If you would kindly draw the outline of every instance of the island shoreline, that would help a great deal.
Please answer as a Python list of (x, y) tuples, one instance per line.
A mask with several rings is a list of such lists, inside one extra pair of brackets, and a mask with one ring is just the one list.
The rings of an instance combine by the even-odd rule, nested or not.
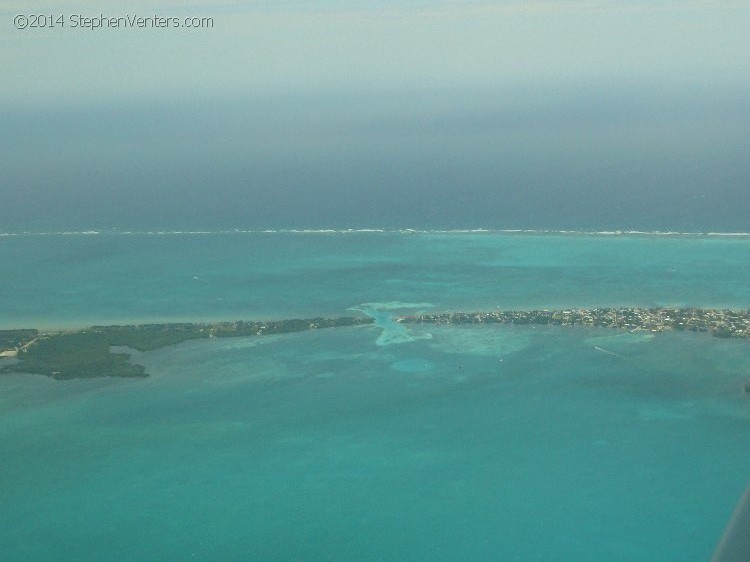
[[(35, 329), (0, 330), (0, 358), (16, 360), (0, 368), (0, 373), (27, 373), (43, 375), (58, 379), (105, 377), (148, 377), (144, 367), (130, 362), (130, 354), (112, 351), (112, 347), (125, 347), (142, 352), (149, 351), (191, 340), (219, 337), (261, 336), (330, 328), (376, 325), (375, 318), (368, 316), (347, 316), (334, 318), (319, 317), (303, 319), (201, 323), (188, 322), (98, 326), (56, 331), (42, 331)], [(736, 310), (731, 309), (659, 307), (653, 308), (621, 307), (617, 308), (576, 308), (557, 310), (498, 310), (487, 312), (448, 312), (412, 315), (394, 315), (391, 321), (403, 324), (474, 325), (501, 324), (599, 327), (655, 333), (688, 331), (708, 333), (714, 337), (750, 339), (750, 309)]]

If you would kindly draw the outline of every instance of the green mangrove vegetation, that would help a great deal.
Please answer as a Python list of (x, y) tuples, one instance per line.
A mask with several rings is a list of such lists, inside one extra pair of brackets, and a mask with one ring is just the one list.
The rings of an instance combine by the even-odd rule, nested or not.
[(56, 379), (84, 378), (105, 376), (128, 377), (142, 377), (146, 375), (144, 366), (129, 363), (129, 354), (111, 352), (109, 340), (101, 333), (82, 331), (81, 332), (49, 334), (40, 337), (31, 345), (24, 349), (18, 351), (17, 358), (19, 362), (3, 367), (0, 372), (21, 372), (46, 375)]
[(326, 318), (297, 319), (261, 322), (224, 322), (212, 324), (186, 323), (175, 323), (132, 325), (96, 326), (77, 331), (40, 333), (35, 330), (5, 330), (0, 335), (0, 352), (5, 357), (16, 358), (14, 362), (0, 367), (0, 373), (27, 373), (43, 375), (58, 379), (101, 377), (148, 377), (144, 367), (130, 362), (130, 354), (112, 351), (112, 347), (122, 346), (141, 351), (148, 351), (190, 340), (215, 337), (259, 336), (317, 329), (368, 324), (373, 322), (371, 318), (341, 317), (332, 319)]
[[(374, 320), (368, 317), (319, 318), (266, 321), (244, 321), (209, 323), (179, 323), (97, 326), (75, 331), (41, 333), (34, 329), (0, 330), (0, 355), (4, 360), (0, 373), (34, 373), (61, 379), (100, 377), (146, 377), (145, 367), (130, 362), (130, 354), (114, 351), (112, 347), (124, 347), (144, 352), (190, 340), (218, 337), (260, 336), (336, 327), (372, 324)], [(497, 323), (603, 327), (656, 332), (673, 331), (688, 331), (707, 332), (718, 338), (750, 338), (750, 310), (739, 311), (699, 308), (631, 308), (582, 308), (552, 311), (548, 310), (434, 313), (415, 316), (395, 316), (394, 321), (402, 323), (462, 324)]]
[(38, 335), (38, 330), (34, 329), (15, 329), (11, 330), (0, 330), (0, 352), (5, 351), (11, 351), (22, 347), (35, 339)]

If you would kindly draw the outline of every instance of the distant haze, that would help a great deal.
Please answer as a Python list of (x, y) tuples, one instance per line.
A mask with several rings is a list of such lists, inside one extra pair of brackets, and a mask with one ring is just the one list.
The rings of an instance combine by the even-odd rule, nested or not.
[(349, 3), (329, 1), (303, 4), (163, 3), (157, 10), (142, 3), (54, 6), (56, 14), (206, 16), (215, 19), (211, 29), (13, 29), (13, 15), (50, 10), (40, 3), (5, 3), (0, 41), (0, 231), (106, 228), (345, 228), (349, 227), (637, 229), (750, 231), (750, 83), (750, 62), (744, 54), (750, 11), (745, 1), (711, 6), (704, 3), (590, 2), (411, 2)]

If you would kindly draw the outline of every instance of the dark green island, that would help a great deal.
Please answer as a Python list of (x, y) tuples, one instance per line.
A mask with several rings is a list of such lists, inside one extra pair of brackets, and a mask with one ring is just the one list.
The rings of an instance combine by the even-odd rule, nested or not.
[[(174, 323), (131, 325), (95, 326), (79, 330), (41, 333), (34, 329), (0, 330), (0, 356), (16, 360), (0, 368), (0, 373), (33, 373), (63, 379), (99, 377), (148, 377), (143, 366), (131, 363), (129, 353), (112, 351), (112, 347), (126, 347), (141, 351), (148, 351), (190, 340), (217, 337), (260, 336), (327, 328), (373, 324), (374, 320), (368, 317), (342, 317), (281, 320), (264, 322), (246, 321), (211, 323)], [(565, 310), (544, 310), (440, 313), (393, 317), (394, 322), (422, 324), (504, 324), (608, 327), (632, 331), (642, 330), (654, 332), (685, 331), (706, 332), (721, 338), (750, 338), (750, 310), (731, 310), (696, 308), (631, 308), (581, 308)]]
[(79, 330), (41, 333), (34, 329), (0, 330), (0, 357), (13, 358), (18, 360), (0, 368), (0, 373), (26, 373), (46, 375), (56, 379), (103, 377), (148, 377), (143, 366), (131, 363), (129, 354), (111, 351), (113, 346), (124, 346), (140, 351), (148, 351), (190, 340), (217, 337), (261, 336), (327, 328), (373, 324), (372, 318), (352, 317), (297, 319), (260, 322), (246, 321), (211, 323), (175, 323), (130, 325), (96, 326)]

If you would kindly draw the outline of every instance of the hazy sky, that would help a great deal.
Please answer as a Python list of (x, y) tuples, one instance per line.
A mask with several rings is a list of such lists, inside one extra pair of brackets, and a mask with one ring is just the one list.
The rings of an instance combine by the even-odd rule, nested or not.
[[(122, 100), (269, 93), (287, 89), (329, 91), (489, 86), (517, 83), (591, 84), (605, 80), (650, 86), (661, 81), (706, 88), (708, 80), (746, 86), (750, 77), (747, 31), (750, 26), (750, 2), (654, 2), (612, 1), (490, 2), (392, 1), (228, 2), (123, 2), (3, 2), (2, 9), (3, 101), (20, 103)], [(130, 15), (175, 17), (206, 16), (214, 18), (213, 28), (200, 30), (174, 29), (76, 29), (66, 28), (14, 30), (12, 23), (14, 15), (36, 13), (114, 17)]]
[[(474, 226), (584, 227), (623, 226), (712, 229), (750, 227), (750, 140), (750, 59), (747, 55), (750, 2), (412, 1), (226, 2), (4, 2), (0, 7), (0, 165), (0, 228), (123, 226), (136, 222), (238, 226), (410, 226), (409, 221)], [(207, 29), (73, 29), (70, 18), (82, 17), (211, 17), (214, 26)], [(63, 15), (65, 27), (15, 29), (15, 15)]]

